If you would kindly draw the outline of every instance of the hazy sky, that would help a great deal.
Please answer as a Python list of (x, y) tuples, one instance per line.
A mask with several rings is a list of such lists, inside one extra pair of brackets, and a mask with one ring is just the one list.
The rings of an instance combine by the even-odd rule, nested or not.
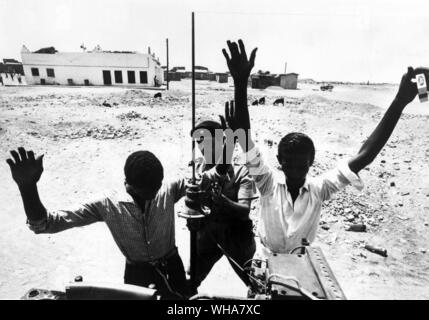
[(221, 50), (225, 45), (225, 40), (242, 38), (249, 49), (257, 45), (258, 51), (255, 69), (269, 70), (274, 73), (282, 73), (287, 60), (287, 71), (299, 73), (301, 78), (311, 78), (322, 80), (397, 82), (408, 65), (429, 67), (429, 0), (401, 1), (336, 1), (238, 0), (205, 1), (199, 0), (177, 1), (110, 0), (0, 0), (0, 58), (20, 58), (20, 50), (24, 43), (31, 51), (47, 46), (54, 46), (60, 51), (79, 51), (83, 42), (89, 50), (99, 43), (104, 50), (134, 50), (146, 52), (149, 45), (165, 65), (165, 38), (170, 38), (170, 66), (183, 65), (189, 68), (191, 63), (191, 12), (196, 11), (196, 64), (206, 66), (215, 71), (226, 71), (226, 66)]

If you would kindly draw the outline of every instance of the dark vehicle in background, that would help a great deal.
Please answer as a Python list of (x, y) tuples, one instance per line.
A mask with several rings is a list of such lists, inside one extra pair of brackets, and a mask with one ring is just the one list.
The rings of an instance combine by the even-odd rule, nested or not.
[(329, 84), (328, 85), (324, 85), (320, 87), (320, 90), (323, 91), (332, 91), (334, 87), (333, 85)]

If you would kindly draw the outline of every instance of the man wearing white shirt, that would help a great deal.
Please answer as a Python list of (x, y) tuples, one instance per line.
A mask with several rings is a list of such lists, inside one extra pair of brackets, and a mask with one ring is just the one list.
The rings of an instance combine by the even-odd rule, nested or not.
[(252, 139), (250, 127), (250, 118), (247, 103), (247, 83), (250, 72), (253, 67), (257, 48), (254, 49), (248, 59), (243, 43), (240, 39), (238, 43), (227, 41), (230, 53), (222, 49), (235, 85), (235, 107), (225, 107), (225, 114), (228, 125), (233, 131), (244, 130), (246, 138), (237, 140), (245, 153), (239, 156), (239, 161), (246, 165), (261, 195), (260, 219), (259, 232), (263, 245), (273, 253), (287, 253), (301, 245), (303, 237), (311, 242), (315, 239), (320, 216), (322, 202), (331, 198), (333, 194), (350, 184), (360, 190), (364, 186), (358, 175), (360, 171), (372, 162), (386, 143), (398, 121), (405, 106), (413, 100), (417, 94), (417, 86), (410, 81), (417, 73), (426, 73), (426, 78), (429, 74), (429, 70), (420, 68), (415, 70), (409, 66), (407, 73), (403, 75), (397, 95), (383, 117), (379, 124), (355, 156), (340, 164), (334, 169), (314, 178), (307, 175), (314, 161), (315, 149), (312, 140), (305, 134), (296, 132), (288, 134), (282, 138), (278, 146), (277, 159), (282, 168), (279, 176), (266, 163), (260, 151), (255, 145)]
[[(353, 173), (345, 162), (339, 163), (336, 168), (316, 177), (306, 176), (302, 185), (297, 189), (298, 193), (294, 194), (288, 190), (288, 178), (268, 166), (258, 148), (256, 146), (246, 154), (242, 154), (238, 160), (251, 168), (251, 174), (261, 195), (260, 204), (259, 235), (263, 245), (271, 251), (277, 253), (287, 253), (300, 245), (303, 238), (314, 242), (319, 222), (322, 202), (329, 199), (332, 195), (349, 184), (353, 185), (360, 191), (363, 187), (363, 183), (357, 175)], [(279, 144), (280, 153), (293, 152), (294, 142), (306, 146), (312, 146), (311, 140), (302, 133), (291, 133), (284, 137)], [(312, 158), (314, 154), (314, 147), (308, 149), (308, 158)], [(302, 171), (307, 170), (306, 160), (304, 158)]]

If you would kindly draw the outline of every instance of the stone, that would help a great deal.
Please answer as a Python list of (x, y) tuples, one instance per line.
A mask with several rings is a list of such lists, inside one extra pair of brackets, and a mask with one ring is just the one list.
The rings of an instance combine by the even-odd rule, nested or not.
[(403, 221), (408, 220), (409, 220), (409, 217), (406, 217), (398, 215), (398, 218), (401, 220), (405, 220)]
[(352, 222), (355, 218), (353, 214), (349, 214), (348, 216), (347, 214), (346, 220), (350, 222)]

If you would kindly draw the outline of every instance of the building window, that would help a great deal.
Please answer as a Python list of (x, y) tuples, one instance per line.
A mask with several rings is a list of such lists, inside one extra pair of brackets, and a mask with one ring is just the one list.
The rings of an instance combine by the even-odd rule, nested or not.
[(133, 71), (129, 71), (127, 72), (128, 76), (128, 83), (133, 84), (135, 83), (135, 72)]
[(123, 83), (122, 76), (122, 71), (117, 71), (119, 70), (115, 71), (114, 70), (115, 82), (118, 83)]
[(54, 69), (49, 68), (45, 69), (47, 70), (47, 76), (50, 77), (55, 77)]
[(140, 83), (146, 84), (147, 82), (148, 84), (147, 72), (145, 71), (140, 71)]
[(39, 72), (38, 68), (31, 68), (32, 77), (33, 76), (39, 76)]

